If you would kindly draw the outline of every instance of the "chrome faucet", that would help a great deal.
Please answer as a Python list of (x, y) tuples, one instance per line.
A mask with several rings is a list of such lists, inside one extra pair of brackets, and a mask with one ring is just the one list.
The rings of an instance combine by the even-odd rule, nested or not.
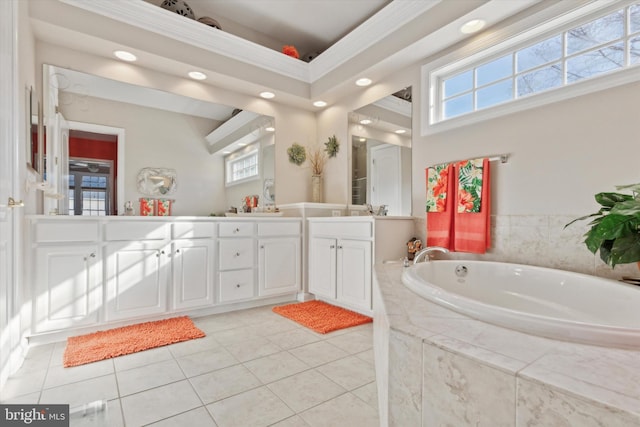
[(450, 251), (446, 248), (438, 246), (430, 246), (424, 248), (415, 254), (413, 263), (415, 264), (419, 262), (420, 258), (424, 257), (426, 261), (430, 259), (430, 255), (432, 252), (436, 252), (449, 253)]

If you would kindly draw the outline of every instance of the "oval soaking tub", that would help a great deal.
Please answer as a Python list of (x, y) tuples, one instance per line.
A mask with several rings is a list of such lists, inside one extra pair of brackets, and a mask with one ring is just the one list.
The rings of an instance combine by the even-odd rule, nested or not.
[(640, 288), (611, 280), (588, 275), (532, 266), (497, 262), (450, 260), (438, 260), (419, 263), (403, 270), (402, 281), (405, 286), (426, 299), (462, 314), (496, 325), (550, 338), (611, 347), (640, 349)]

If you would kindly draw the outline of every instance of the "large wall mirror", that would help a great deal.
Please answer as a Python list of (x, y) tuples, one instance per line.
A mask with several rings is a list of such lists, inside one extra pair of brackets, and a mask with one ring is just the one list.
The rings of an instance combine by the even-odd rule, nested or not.
[(377, 101), (349, 113), (349, 136), (351, 144), (350, 187), (352, 204), (357, 205), (369, 204), (375, 207), (386, 204), (389, 215), (411, 216), (411, 127), (412, 106), (411, 87), (407, 87)]
[[(246, 196), (258, 195), (263, 203), (275, 203), (275, 172), (273, 151), (275, 124), (273, 118), (226, 105), (212, 103), (151, 88), (133, 85), (51, 65), (43, 65), (43, 105), (46, 140), (44, 175), (50, 191), (45, 193), (45, 213), (77, 215), (115, 215), (124, 213), (126, 201), (136, 207), (140, 198), (149, 197), (168, 198), (173, 201), (173, 215), (201, 215), (222, 214), (231, 206), (238, 206)], [(141, 186), (138, 177), (146, 170), (171, 170), (171, 177), (160, 177), (156, 174), (149, 174), (149, 182)], [(235, 175), (229, 168), (244, 164), (233, 160), (250, 158), (255, 167)], [(172, 184), (163, 192), (164, 186), (155, 194), (140, 189), (156, 188), (158, 182)]]

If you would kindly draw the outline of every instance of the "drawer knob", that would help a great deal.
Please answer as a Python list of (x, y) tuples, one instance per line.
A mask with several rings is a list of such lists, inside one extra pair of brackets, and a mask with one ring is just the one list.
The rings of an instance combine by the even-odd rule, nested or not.
[(90, 256), (91, 258), (95, 258), (96, 256), (96, 254), (95, 253), (91, 253)]
[(240, 229), (239, 228), (235, 228), (234, 232), (236, 233), (240, 232)]
[(238, 284), (236, 286), (237, 288), (241, 288), (239, 287), (242, 285)]
[(339, 244), (338, 249), (343, 249), (343, 247), (344, 246), (340, 245)]
[(334, 245), (330, 245), (330, 249), (335, 249), (336, 246)]
[(178, 249), (177, 248), (176, 253), (180, 253), (180, 249)]
[(266, 247), (263, 245), (261, 245), (260, 248), (263, 249)]
[(239, 251), (238, 253), (237, 251), (235, 254), (236, 257), (239, 257), (240, 255)]

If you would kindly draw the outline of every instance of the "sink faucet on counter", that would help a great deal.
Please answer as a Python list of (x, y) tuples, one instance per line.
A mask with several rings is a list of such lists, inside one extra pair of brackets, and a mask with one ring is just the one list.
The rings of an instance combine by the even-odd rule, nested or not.
[(430, 254), (434, 252), (449, 253), (450, 251), (446, 248), (438, 246), (428, 246), (430, 247), (426, 247), (415, 254), (413, 262), (415, 264), (419, 262), (420, 258), (424, 257), (427, 262), (430, 258)]

